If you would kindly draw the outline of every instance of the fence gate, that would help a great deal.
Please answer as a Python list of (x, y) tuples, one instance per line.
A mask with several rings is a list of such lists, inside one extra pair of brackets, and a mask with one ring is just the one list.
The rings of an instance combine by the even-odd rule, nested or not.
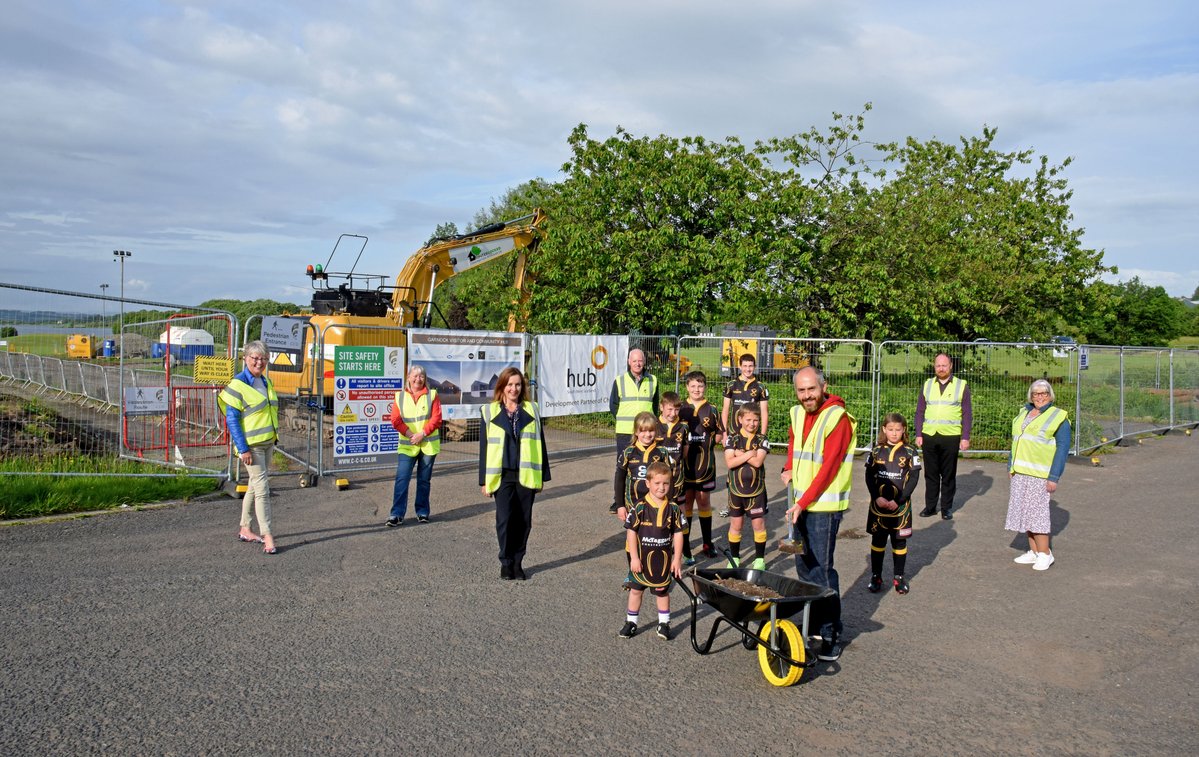
[(237, 320), (231, 314), (174, 316), (161, 320), (129, 324), (122, 329), (121, 345), (141, 339), (149, 343), (149, 359), (160, 361), (161, 370), (136, 370), (127, 375), (125, 370), (120, 370), (121, 456), (201, 472), (232, 475), (227, 433), (216, 396), (233, 375)]

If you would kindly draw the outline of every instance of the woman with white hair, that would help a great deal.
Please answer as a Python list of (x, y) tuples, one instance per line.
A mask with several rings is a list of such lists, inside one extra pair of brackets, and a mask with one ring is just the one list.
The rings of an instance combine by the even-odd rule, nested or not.
[[(247, 492), (244, 497), (238, 539), (243, 542), (263, 545), (263, 552), (271, 556), (277, 552), (271, 530), (270, 490), (268, 477), (269, 465), (278, 436), (278, 398), (272, 383), (267, 376), (268, 352), (264, 342), (256, 340), (245, 344), (244, 351), (245, 368), (218, 394), (217, 403), (225, 417), (230, 438), (249, 477)], [(256, 515), (261, 535), (255, 534), (251, 529), (251, 511)]]
[(1009, 464), (1010, 494), (1005, 530), (1027, 533), (1029, 550), (1014, 559), (1016, 564), (1030, 564), (1038, 571), (1046, 570), (1055, 560), (1050, 548), (1050, 500), (1063, 473), (1071, 442), (1071, 429), (1066, 412), (1053, 405), (1055, 396), (1051, 383), (1039, 378), (1028, 389), (1026, 405), (1013, 421), (1012, 432), (1013, 439)]

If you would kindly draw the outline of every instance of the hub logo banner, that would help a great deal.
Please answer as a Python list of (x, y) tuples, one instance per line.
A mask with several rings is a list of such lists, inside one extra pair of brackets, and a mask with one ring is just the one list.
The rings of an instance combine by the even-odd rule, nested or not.
[(608, 411), (610, 391), (617, 376), (627, 369), (628, 337), (620, 335), (546, 335), (537, 337), (537, 391), (542, 415), (546, 417)]

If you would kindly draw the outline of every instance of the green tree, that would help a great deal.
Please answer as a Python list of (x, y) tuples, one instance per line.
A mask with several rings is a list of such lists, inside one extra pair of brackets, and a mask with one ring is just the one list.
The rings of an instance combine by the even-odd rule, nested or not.
[[(434, 302), (451, 328), (494, 330), (507, 330), (510, 312), (518, 307), (520, 295), (514, 286), (517, 255), (507, 255), (468, 270), (448, 280), (434, 292)], [(530, 214), (538, 207), (544, 207), (553, 202), (556, 187), (545, 180), (534, 179), (509, 189), (501, 198), (493, 198), (488, 207), (478, 210), (469, 226), (468, 233), (493, 223), (511, 221)], [(441, 224), (438, 229), (453, 228), (452, 234), (457, 234), (456, 224)], [(438, 233), (438, 237), (451, 236)]]
[(700, 137), (635, 137), (622, 129), (605, 141), (592, 140), (582, 124), (570, 134), (571, 160), (563, 166), (566, 177), (546, 211), (550, 213), (546, 240), (529, 266), (533, 280), (528, 321), (538, 330), (554, 331), (663, 333), (677, 322), (710, 322), (720, 316), (727, 301), (735, 299), (758, 245), (753, 233), (756, 223), (754, 197), (763, 190), (760, 157), (733, 138), (719, 144)]
[[(676, 323), (764, 323), (799, 336), (923, 339), (1016, 338), (1024, 334), (1047, 335), (1082, 320), (1089, 299), (1087, 287), (1108, 271), (1101, 251), (1084, 248), (1070, 211), (1071, 192), (1064, 173), (1070, 162), (1055, 163), (1028, 150), (997, 151), (994, 128), (953, 143), (931, 140), (875, 145), (863, 139), (869, 103), (858, 115), (834, 114), (830, 127), (744, 145), (733, 137), (717, 143), (701, 137), (637, 137), (621, 129), (604, 141), (592, 139), (582, 124), (569, 137), (572, 157), (563, 167), (565, 179), (538, 197), (549, 214), (546, 239), (530, 264), (533, 281), (528, 322), (536, 331), (666, 332)], [(480, 289), (471, 291), (465, 278), (455, 286), (459, 298), (472, 307), (505, 299), (485, 286), (507, 278), (481, 273)]]
[[(807, 330), (820, 336), (913, 339), (968, 339), (984, 333), (994, 340), (1050, 332), (1059, 318), (1076, 321), (1084, 288), (1108, 269), (1102, 265), (1102, 252), (1081, 248), (1081, 229), (1070, 227), (1070, 192), (1062, 172), (1070, 161), (1056, 165), (1027, 151), (1004, 152), (994, 149), (995, 130), (985, 128), (981, 137), (962, 138), (957, 146), (932, 139), (876, 146), (882, 162), (867, 164), (846, 151), (847, 165), (819, 186), (814, 207), (814, 239), (802, 250), (800, 268), (778, 282), (805, 275), (814, 283), (800, 303), (788, 303), (784, 287), (769, 299), (804, 314)], [(824, 142), (831, 155), (853, 144), (860, 121), (848, 129), (843, 119)], [(1025, 167), (1036, 164), (1030, 177)]]
[(1162, 286), (1149, 287), (1136, 276), (1129, 281), (1114, 285), (1103, 282), (1094, 283), (1090, 301), (1096, 304), (1096, 310), (1087, 327), (1088, 341), (1099, 344), (1134, 346), (1152, 346), (1165, 345), (1186, 331), (1188, 315), (1185, 305), (1171, 297)]

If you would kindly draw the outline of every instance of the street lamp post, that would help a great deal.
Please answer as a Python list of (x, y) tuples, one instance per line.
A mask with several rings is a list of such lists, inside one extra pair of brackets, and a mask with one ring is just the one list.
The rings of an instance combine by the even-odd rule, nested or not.
[(121, 353), (123, 356), (123, 329), (124, 307), (124, 267), (125, 259), (131, 257), (132, 253), (128, 251), (120, 250), (113, 250), (114, 258), (120, 262), (120, 295), (121, 299), (120, 306), (120, 328), (119, 332), (121, 340)]
[[(102, 323), (106, 325), (106, 299), (102, 299)], [(102, 295), (106, 298), (106, 291), (110, 285), (106, 283), (98, 285), (102, 291)]]

